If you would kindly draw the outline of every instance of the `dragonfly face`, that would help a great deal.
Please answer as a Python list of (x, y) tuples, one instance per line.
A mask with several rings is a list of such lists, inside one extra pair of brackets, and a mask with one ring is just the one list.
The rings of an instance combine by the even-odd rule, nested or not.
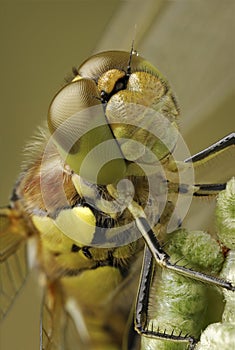
[[(166, 157), (174, 148), (177, 138), (176, 125), (179, 113), (176, 101), (166, 81), (154, 67), (141, 57), (134, 53), (130, 54), (126, 52), (111, 51), (95, 55), (80, 66), (77, 72), (77, 76), (55, 96), (50, 106), (48, 120), (49, 129), (60, 153), (72, 170), (89, 181), (99, 184), (107, 184), (114, 183), (130, 174), (136, 175), (132, 163), (155, 165), (156, 157), (160, 160)], [(158, 130), (159, 139), (152, 134), (154, 129)], [(88, 159), (83, 166), (84, 158)], [(92, 175), (97, 172), (97, 177)]]
[[(3, 304), (2, 313), (6, 313), (17, 290), (5, 288), (15, 282), (6, 272), (13, 266), (9, 265), (13, 258), (18, 259), (19, 252), (27, 250), (29, 240), (33, 240), (36, 246), (37, 266), (44, 278), (45, 295), (43, 308), (41, 349), (120, 349), (124, 347), (131, 349), (139, 349), (137, 334), (130, 332), (132, 322), (131, 311), (137, 293), (144, 248), (146, 244), (144, 263), (137, 301), (135, 327), (139, 333), (152, 338), (165, 338), (183, 343), (188, 341), (193, 348), (195, 334), (188, 336), (173, 333), (167, 337), (162, 330), (154, 331), (147, 330), (149, 294), (152, 285), (155, 290), (155, 264), (180, 274), (233, 290), (231, 283), (208, 276), (203, 272), (195, 272), (171, 262), (170, 257), (161, 247), (159, 239), (164, 243), (167, 239), (166, 233), (177, 229), (184, 217), (176, 210), (189, 205), (193, 194), (201, 195), (215, 193), (224, 188), (225, 184), (207, 185), (194, 185), (191, 161), (199, 167), (201, 159), (208, 157), (213, 158), (235, 144), (233, 135), (207, 150), (204, 157), (190, 158), (184, 145), (186, 162), (176, 160), (174, 154), (180, 139), (177, 126), (179, 110), (176, 100), (166, 80), (155, 67), (134, 52), (108, 51), (93, 56), (76, 69), (74, 78), (57, 93), (50, 105), (48, 116), (49, 135), (42, 140), (42, 150), (22, 173), (14, 189), (10, 207), (1, 210), (1, 260), (3, 271), (7, 263), (2, 289)], [(17, 291), (27, 275), (27, 259), (23, 253), (19, 259), (24, 269), (19, 273)]]

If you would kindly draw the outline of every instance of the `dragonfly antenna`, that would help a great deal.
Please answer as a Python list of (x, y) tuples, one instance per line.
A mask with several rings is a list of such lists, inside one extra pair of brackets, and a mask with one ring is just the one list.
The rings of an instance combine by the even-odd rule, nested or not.
[(137, 25), (135, 23), (134, 32), (134, 40), (133, 38), (132, 43), (130, 53), (129, 59), (127, 67), (127, 75), (130, 75), (131, 73), (131, 62), (133, 54), (137, 52), (134, 49), (134, 45), (136, 33), (136, 29)]

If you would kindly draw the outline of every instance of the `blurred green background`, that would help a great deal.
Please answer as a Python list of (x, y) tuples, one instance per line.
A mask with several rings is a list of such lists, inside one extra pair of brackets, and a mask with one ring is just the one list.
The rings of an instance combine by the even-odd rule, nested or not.
[[(234, 0), (176, 0), (172, 1), (158, 0), (131, 0), (121, 1), (117, 0), (43, 1), (16, 1), (1, 1), (0, 6), (1, 66), (1, 109), (0, 154), (1, 158), (0, 205), (7, 204), (12, 187), (17, 177), (23, 157), (23, 147), (38, 126), (45, 120), (49, 104), (54, 94), (61, 86), (66, 75), (71, 72), (72, 66), (77, 66), (90, 55), (101, 50), (119, 49), (129, 51), (134, 38), (136, 50), (161, 70), (171, 83), (178, 97), (182, 113), (181, 128), (182, 134), (192, 154), (216, 141), (234, 129), (234, 111), (235, 107), (234, 84), (234, 64), (235, 60), (234, 41), (234, 18), (235, 4)], [(24, 291), (20, 295), (1, 329), (0, 340), (0, 350), (39, 350), (39, 292), (32, 276)]]

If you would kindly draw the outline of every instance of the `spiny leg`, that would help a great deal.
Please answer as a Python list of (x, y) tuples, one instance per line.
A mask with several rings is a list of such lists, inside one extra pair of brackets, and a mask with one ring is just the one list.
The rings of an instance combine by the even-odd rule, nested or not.
[[(127, 208), (133, 217), (135, 221), (137, 228), (141, 234), (145, 241), (154, 259), (159, 266), (180, 274), (187, 277), (214, 285), (220, 287), (230, 290), (235, 291), (235, 287), (230, 282), (217, 277), (211, 276), (201, 272), (195, 271), (186, 267), (175, 264), (170, 261), (170, 257), (163, 249), (155, 233), (150, 226), (143, 209), (137, 202), (133, 201), (131, 203), (127, 204)], [(114, 198), (118, 198), (117, 192), (115, 188), (111, 187), (110, 186), (110, 190)], [(123, 199), (122, 197), (119, 198)]]
[(226, 149), (230, 147), (235, 145), (235, 133), (231, 133), (215, 143), (205, 149), (190, 157), (184, 160), (185, 163), (191, 162), (195, 164), (200, 162), (201, 163), (206, 162), (210, 159), (215, 157), (220, 153)]
[(133, 201), (128, 207), (134, 218), (138, 229), (141, 233), (154, 259), (160, 266), (168, 269), (187, 277), (204, 282), (230, 290), (235, 291), (235, 287), (228, 281), (212, 276), (181, 266), (174, 264), (170, 262), (170, 257), (162, 248), (154, 232), (151, 228), (145, 216), (145, 214), (142, 208)]
[[(210, 164), (210, 160), (216, 160), (220, 161), (220, 156), (227, 152), (232, 150), (235, 145), (235, 133), (231, 133), (215, 143), (205, 149), (190, 157), (184, 160), (185, 163), (192, 163), (196, 172), (199, 169), (204, 168), (206, 164)], [(199, 189), (192, 195), (201, 197), (206, 196), (217, 195), (218, 193), (226, 188), (226, 182), (219, 182), (217, 183), (198, 183), (194, 185)], [(230, 163), (229, 165), (231, 169), (231, 173), (227, 179), (228, 181), (231, 176), (235, 176)], [(231, 162), (233, 161), (231, 158)]]
[(189, 350), (193, 350), (197, 342), (194, 337), (188, 335), (182, 336), (181, 334), (177, 335), (172, 332), (170, 335), (165, 332), (156, 331), (153, 329), (148, 329), (147, 321), (148, 319), (148, 307), (150, 291), (153, 274), (154, 268), (154, 260), (152, 255), (148, 247), (146, 245), (144, 256), (142, 269), (140, 281), (139, 289), (137, 297), (135, 313), (135, 328), (138, 333), (143, 336), (163, 340), (168, 340), (176, 342), (189, 342)]
[(194, 186), (198, 188), (198, 190), (192, 194), (194, 195), (192, 196), (199, 197), (206, 197), (214, 195), (216, 195), (220, 192), (226, 189), (226, 183), (221, 183), (219, 184), (197, 184)]

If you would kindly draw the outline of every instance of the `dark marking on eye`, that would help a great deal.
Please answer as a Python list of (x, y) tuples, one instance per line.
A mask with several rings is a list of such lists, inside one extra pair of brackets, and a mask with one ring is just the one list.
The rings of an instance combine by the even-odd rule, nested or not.
[(79, 251), (81, 248), (76, 245), (77, 244), (73, 244), (71, 248), (71, 252), (75, 253)]
[(91, 248), (87, 246), (83, 246), (85, 247), (82, 247), (82, 251), (83, 253), (88, 259), (92, 259), (92, 254), (91, 254), (89, 249)]

